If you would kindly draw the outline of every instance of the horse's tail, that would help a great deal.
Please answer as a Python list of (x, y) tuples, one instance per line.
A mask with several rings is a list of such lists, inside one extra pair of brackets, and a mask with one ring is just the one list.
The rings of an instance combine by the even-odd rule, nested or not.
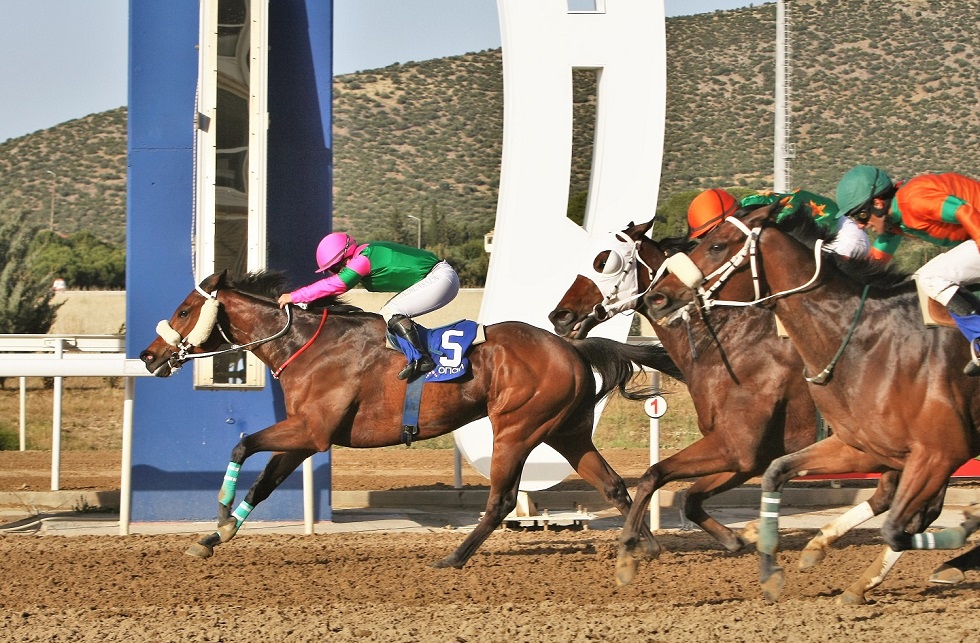
[(683, 382), (684, 376), (662, 346), (658, 344), (628, 344), (598, 337), (590, 337), (585, 339), (569, 341), (595, 370), (599, 372), (602, 382), (595, 399), (599, 400), (613, 390), (618, 388), (621, 394), (628, 399), (635, 400), (646, 399), (660, 392), (652, 386), (628, 388), (630, 382), (636, 374), (636, 364), (652, 368)]

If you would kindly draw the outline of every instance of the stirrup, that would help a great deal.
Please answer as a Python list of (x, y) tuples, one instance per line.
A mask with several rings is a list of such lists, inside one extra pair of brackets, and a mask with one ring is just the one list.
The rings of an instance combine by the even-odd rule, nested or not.
[(411, 361), (398, 373), (397, 377), (401, 380), (410, 380), (415, 379), (418, 375), (423, 375), (435, 369), (436, 364), (432, 358), (424, 356), (420, 359)]
[(963, 370), (964, 374), (971, 377), (980, 376), (980, 348), (978, 348), (978, 344), (980, 344), (980, 339), (975, 339), (970, 342), (971, 354), (971, 360), (966, 365)]

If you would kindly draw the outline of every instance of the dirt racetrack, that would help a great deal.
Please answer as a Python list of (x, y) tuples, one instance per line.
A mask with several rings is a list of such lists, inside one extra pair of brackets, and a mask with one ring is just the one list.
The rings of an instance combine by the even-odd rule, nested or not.
[[(217, 549), (214, 557), (205, 561), (184, 555), (189, 536), (42, 536), (10, 534), (0, 535), (0, 641), (447, 641), (460, 643), (482, 641), (733, 641), (979, 641), (980, 576), (972, 571), (960, 586), (927, 585), (928, 574), (947, 557), (944, 552), (914, 552), (905, 556), (865, 606), (841, 607), (834, 600), (881, 549), (876, 531), (862, 530), (845, 538), (822, 565), (803, 573), (794, 566), (809, 533), (785, 530), (781, 562), (787, 571), (787, 588), (780, 602), (770, 606), (760, 597), (755, 551), (725, 555), (701, 532), (661, 532), (660, 539), (668, 550), (659, 560), (643, 565), (633, 585), (617, 589), (613, 577), (618, 529), (495, 532), (463, 570), (430, 568), (465, 538), (465, 530), (434, 527), (427, 533), (357, 533), (308, 536), (244, 534)], [(420, 460), (415, 469), (451, 482), (451, 470), (438, 472), (422, 450), (343, 453), (361, 483), (378, 487), (364, 472), (390, 470), (394, 461)], [(353, 459), (374, 453), (378, 457), (355, 464)]]

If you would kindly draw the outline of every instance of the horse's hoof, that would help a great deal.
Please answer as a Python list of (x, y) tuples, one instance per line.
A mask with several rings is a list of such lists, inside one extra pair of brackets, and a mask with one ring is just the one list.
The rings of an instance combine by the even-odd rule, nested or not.
[(769, 602), (773, 603), (777, 601), (781, 595), (785, 584), (785, 575), (782, 569), (776, 568), (769, 577), (761, 583), (764, 598)]
[(798, 566), (800, 570), (806, 570), (818, 564), (825, 558), (826, 554), (825, 550), (816, 547), (812, 548), (804, 548), (801, 554)]
[(236, 535), (239, 528), (236, 520), (231, 521), (220, 525), (217, 529), (217, 533), (220, 537), (221, 543), (225, 543), (231, 540)]
[[(641, 540), (637, 547), (640, 549), (639, 553), (642, 559), (643, 560), (648, 562), (657, 559), (663, 551), (663, 548), (657, 540), (652, 536), (649, 538), (645, 538)], [(635, 548), (631, 554), (636, 555), (636, 551)]]
[(850, 590), (846, 590), (837, 599), (837, 604), (842, 605), (863, 605), (867, 603), (865, 595), (853, 592)]
[(210, 558), (214, 552), (213, 547), (198, 543), (193, 543), (185, 552), (185, 554), (191, 556), (199, 558)]
[(638, 566), (637, 560), (630, 553), (620, 552), (616, 562), (615, 576), (617, 586), (625, 586), (631, 583), (635, 577)]
[(745, 525), (745, 526), (739, 533), (739, 538), (746, 544), (754, 544), (758, 542), (759, 535), (758, 520), (753, 520)]
[(954, 585), (962, 582), (966, 579), (964, 572), (958, 568), (943, 564), (933, 572), (929, 579), (929, 583)]
[(449, 556), (445, 558), (434, 562), (430, 564), (431, 567), (436, 569), (453, 568), (459, 569), (463, 567), (465, 563), (458, 563), (454, 560), (453, 556)]

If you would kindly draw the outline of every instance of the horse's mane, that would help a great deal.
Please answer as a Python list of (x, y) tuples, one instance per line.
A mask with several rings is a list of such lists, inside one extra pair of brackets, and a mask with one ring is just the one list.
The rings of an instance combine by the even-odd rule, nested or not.
[[(275, 301), (282, 293), (287, 291), (288, 279), (283, 271), (263, 270), (229, 278), (229, 286), (238, 291), (261, 298)], [(308, 307), (319, 309), (327, 308), (332, 312), (362, 312), (362, 309), (347, 302), (340, 296), (327, 296), (310, 303)]]
[(652, 241), (668, 256), (679, 253), (685, 253), (690, 252), (693, 248), (697, 246), (697, 241), (689, 238), (685, 235), (677, 236), (665, 237), (661, 239)]
[[(883, 289), (894, 288), (908, 281), (909, 274), (895, 268), (892, 264), (866, 257), (854, 258), (846, 258), (833, 252), (824, 252), (823, 263), (831, 265), (847, 277), (863, 284)], [(831, 231), (817, 224), (814, 218), (807, 212), (802, 209), (786, 216), (778, 222), (770, 219), (770, 223), (812, 249), (817, 241), (821, 240), (826, 244), (833, 242), (836, 238), (836, 231)]]

